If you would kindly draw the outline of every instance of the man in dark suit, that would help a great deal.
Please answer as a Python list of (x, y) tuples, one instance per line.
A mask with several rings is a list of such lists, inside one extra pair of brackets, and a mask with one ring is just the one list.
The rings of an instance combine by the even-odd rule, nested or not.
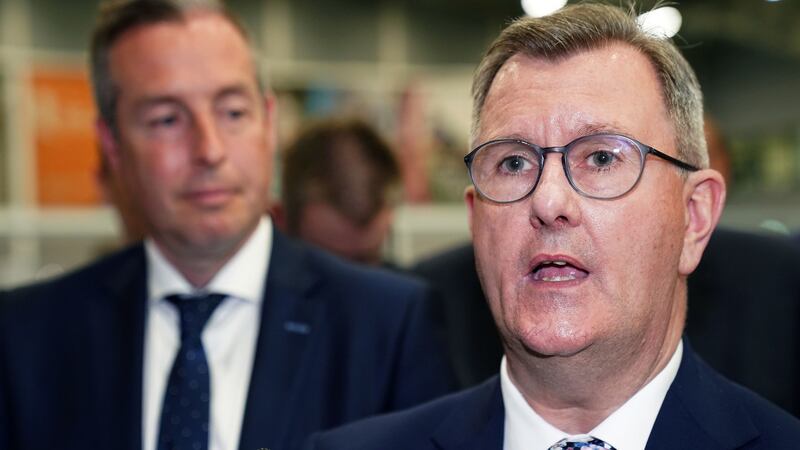
[(702, 362), (682, 337), (687, 307), (687, 277), (696, 268), (721, 212), (726, 191), (721, 174), (708, 168), (702, 120), (702, 98), (695, 75), (674, 44), (639, 27), (634, 12), (603, 4), (584, 3), (567, 7), (548, 17), (519, 19), (504, 30), (485, 55), (473, 80), (473, 151), (465, 157), (473, 184), (465, 193), (478, 273), (505, 350), (499, 374), (477, 387), (404, 412), (371, 419), (311, 438), (308, 448), (326, 450), (469, 449), (652, 448), (795, 448), (800, 437), (800, 422), (763, 399), (723, 378)]
[[(714, 368), (730, 379), (751, 389), (796, 416), (800, 416), (800, 383), (796, 375), (800, 369), (800, 251), (786, 237), (765, 235), (718, 227), (713, 233), (697, 269), (688, 277), (688, 297), (692, 299), (687, 315), (685, 334), (696, 351)], [(440, 309), (451, 361), (461, 388), (472, 387), (497, 373), (503, 353), (502, 345), (476, 273), (473, 246), (466, 243), (419, 262), (411, 270), (431, 284), (440, 295), (436, 297), (435, 308)], [(764, 350), (778, 343), (776, 351)]]
[(275, 109), (272, 96), (258, 85), (254, 63), (244, 31), (215, 2), (129, 1), (110, 4), (102, 12), (92, 40), (92, 74), (100, 116), (97, 127), (109, 166), (149, 227), (147, 240), (64, 277), (4, 293), (0, 310), (0, 449), (39, 449), (293, 449), (309, 433), (369, 415), (404, 408), (447, 392), (450, 375), (433, 338), (427, 314), (427, 288), (401, 277), (356, 267), (292, 241), (273, 231), (266, 209), (274, 139)]

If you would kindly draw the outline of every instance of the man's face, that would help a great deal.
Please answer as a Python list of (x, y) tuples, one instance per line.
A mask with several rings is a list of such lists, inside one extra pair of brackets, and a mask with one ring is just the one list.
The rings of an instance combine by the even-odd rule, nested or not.
[[(480, 197), (471, 186), (466, 195), (480, 278), (494, 316), (508, 348), (543, 355), (571, 356), (599, 343), (633, 350), (659, 341), (669, 327), (678, 327), (680, 298), (679, 267), (687, 219), (682, 178), (677, 168), (658, 158), (649, 157), (642, 178), (633, 191), (616, 200), (599, 200), (582, 197), (568, 183), (558, 154), (548, 154), (540, 182), (531, 196), (510, 204), (497, 204)], [(613, 44), (600, 49), (582, 52), (556, 63), (515, 55), (501, 68), (490, 90), (483, 109), (478, 144), (493, 139), (515, 137), (543, 146), (562, 146), (583, 135), (604, 132), (624, 134), (676, 157), (674, 134), (664, 106), (655, 72), (645, 57), (627, 45)]]
[(257, 85), (254, 67), (246, 42), (236, 29), (221, 16), (209, 13), (194, 13), (183, 22), (168, 22), (138, 27), (123, 34), (110, 51), (111, 74), (119, 94), (116, 108), (118, 134), (105, 138), (111, 145), (110, 160), (140, 212), (149, 225), (149, 231), (168, 256), (179, 254), (231, 254), (249, 236), (266, 207), (272, 160), (271, 102), (264, 102)]
[(370, 265), (380, 265), (382, 261), (382, 252), (383, 244), (389, 233), (392, 221), (392, 209), (387, 207), (380, 210), (371, 221), (360, 227), (330, 204), (321, 201), (316, 201), (305, 205), (302, 211), (296, 236), (349, 260)]

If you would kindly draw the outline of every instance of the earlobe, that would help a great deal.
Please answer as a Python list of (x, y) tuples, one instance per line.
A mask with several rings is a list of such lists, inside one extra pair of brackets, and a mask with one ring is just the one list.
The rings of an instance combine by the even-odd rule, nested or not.
[(262, 99), (262, 104), (264, 112), (264, 120), (266, 124), (268, 129), (274, 124), (276, 123), (276, 101), (274, 93), (269, 89), (264, 92)]
[(267, 88), (262, 97), (263, 119), (262, 117), (264, 128), (267, 132), (266, 136), (268, 141), (267, 144), (270, 152), (273, 152), (277, 138), (277, 110), (276, 99), (273, 92)]
[(285, 209), (282, 203), (278, 201), (274, 201), (268, 208), (268, 212), (277, 228), (285, 233), (289, 233)]
[(686, 221), (683, 248), (679, 265), (679, 273), (684, 276), (688, 276), (697, 267), (707, 243), (719, 220), (724, 205), (726, 194), (726, 189), (724, 180), (719, 172), (709, 169), (691, 173), (685, 183), (685, 189)]
[(120, 164), (119, 147), (114, 131), (111, 127), (105, 120), (98, 118), (95, 123), (95, 128), (102, 155), (107, 162), (111, 171), (116, 171)]
[(465, 190), (464, 195), (465, 203), (467, 207), (468, 224), (471, 233), (473, 229), (473, 224), (474, 204), (476, 193), (474, 186), (470, 185)]

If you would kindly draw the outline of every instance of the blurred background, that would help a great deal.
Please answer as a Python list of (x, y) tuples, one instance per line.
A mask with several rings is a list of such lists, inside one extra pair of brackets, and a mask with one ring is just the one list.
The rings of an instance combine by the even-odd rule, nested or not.
[[(525, 13), (519, 0), (336, 0), (228, 0), (229, 7), (244, 21), (257, 48), (262, 72), (278, 97), (281, 149), (308, 120), (330, 117), (356, 117), (368, 121), (391, 143), (404, 171), (405, 192), (385, 247), (385, 259), (402, 266), (469, 238), (461, 195), (468, 181), (461, 157), (468, 151), (471, 102), (469, 92), (472, 73), (486, 46), (510, 20)], [(86, 73), (86, 47), (98, 0), (0, 0), (0, 288), (46, 277), (88, 261), (119, 242), (121, 228), (97, 180), (101, 172), (93, 129), (94, 111)], [(728, 169), (729, 198), (722, 223), (734, 228), (788, 234), (800, 228), (800, 2), (755, 0), (691, 0), (673, 4), (682, 14), (682, 25), (676, 39), (698, 74), (723, 153), (713, 161)], [(274, 189), (280, 186), (280, 147)], [(644, 10), (655, 2), (639, 2)]]

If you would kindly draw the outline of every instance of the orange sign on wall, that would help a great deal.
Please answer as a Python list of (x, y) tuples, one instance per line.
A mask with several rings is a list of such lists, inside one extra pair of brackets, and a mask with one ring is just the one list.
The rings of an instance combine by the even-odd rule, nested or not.
[(99, 203), (101, 197), (95, 178), (99, 158), (93, 125), (96, 115), (86, 71), (67, 68), (35, 68), (30, 80), (35, 105), (33, 121), (34, 137), (36, 152), (36, 182), (39, 204), (45, 206), (85, 206)]

